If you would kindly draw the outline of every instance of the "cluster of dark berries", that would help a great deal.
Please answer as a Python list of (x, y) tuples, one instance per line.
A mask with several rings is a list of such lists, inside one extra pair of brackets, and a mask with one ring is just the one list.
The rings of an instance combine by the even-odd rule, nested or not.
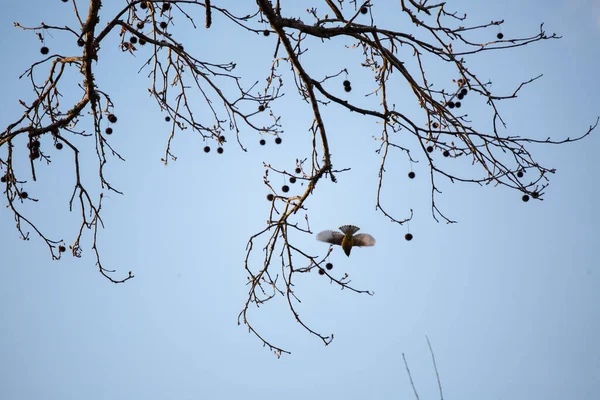
[[(218, 147), (216, 151), (217, 151), (218, 154), (223, 154), (224, 150), (223, 147)], [(205, 146), (203, 150), (205, 153), (209, 153), (211, 150), (212, 149), (208, 146)]]
[[(540, 195), (537, 191), (531, 193), (531, 197), (535, 199), (538, 199)], [(530, 198), (528, 194), (526, 194), (522, 196), (522, 201), (527, 202), (528, 202)]]
[(40, 144), (39, 140), (35, 139), (37, 140), (30, 141), (27, 146), (28, 147), (30, 151), (30, 155), (29, 156), (31, 160), (34, 160), (40, 157)]
[[(276, 137), (274, 141), (275, 141), (275, 143), (279, 145), (280, 144), (282, 143), (282, 139), (280, 137)], [(266, 145), (266, 141), (265, 139), (261, 139), (259, 142), (260, 145), (262, 146)]]
[(346, 79), (343, 83), (344, 89), (346, 92), (350, 92), (352, 90), (351, 83), (350, 81)]
[[(333, 268), (333, 264), (331, 262), (327, 262), (329, 263), (326, 263), (325, 268), (328, 270), (332, 270)], [(325, 275), (325, 271), (324, 269), (319, 267), (318, 270), (319, 275)]]

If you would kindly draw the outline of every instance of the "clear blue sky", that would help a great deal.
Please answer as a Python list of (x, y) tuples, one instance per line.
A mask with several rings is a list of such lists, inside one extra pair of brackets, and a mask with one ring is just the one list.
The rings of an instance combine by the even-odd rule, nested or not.
[[(10, 210), (0, 207), (0, 399), (186, 399), (209, 398), (363, 399), (414, 398), (401, 358), (405, 352), (421, 399), (439, 398), (425, 334), (432, 342), (446, 399), (597, 399), (600, 392), (600, 271), (596, 258), (600, 217), (597, 207), (600, 131), (578, 143), (562, 146), (537, 146), (533, 150), (539, 161), (557, 168), (543, 201), (521, 202), (520, 195), (503, 188), (442, 184), (439, 206), (459, 224), (437, 224), (431, 219), (426, 163), (414, 164), (417, 180), (405, 179), (411, 165), (401, 157), (389, 170), (385, 197), (389, 208), (402, 217), (413, 207), (412, 242), (403, 241), (407, 229), (393, 224), (374, 210), (379, 157), (375, 154), (378, 125), (329, 106), (326, 110), (335, 168), (353, 167), (334, 184), (323, 181), (308, 204), (313, 231), (354, 223), (378, 239), (375, 247), (354, 250), (349, 259), (337, 248), (332, 259), (336, 273), (349, 272), (356, 287), (375, 291), (372, 297), (341, 291), (315, 273), (298, 280), (299, 314), (321, 333), (335, 333), (335, 340), (327, 348), (297, 325), (280, 299), (251, 312), (257, 329), (293, 354), (277, 359), (236, 321), (248, 291), (243, 265), (247, 237), (263, 228), (269, 210), (262, 178), (262, 160), (290, 170), (296, 158), (306, 157), (311, 119), (306, 106), (295, 101), (292, 81), (286, 82), (286, 99), (278, 110), (283, 114), (283, 144), (260, 147), (254, 133), (243, 138), (250, 152), (242, 153), (231, 136), (223, 155), (202, 153), (202, 142), (187, 130), (176, 137), (173, 150), (179, 158), (165, 168), (161, 162), (169, 127), (146, 95), (144, 76), (135, 74), (146, 58), (120, 53), (116, 36), (105, 43), (96, 75), (117, 106), (119, 121), (112, 139), (127, 161), (113, 161), (107, 172), (124, 196), (110, 194), (103, 205), (105, 227), (99, 240), (105, 266), (124, 274), (131, 269), (137, 277), (123, 285), (113, 285), (97, 273), (88, 241), (82, 258), (51, 261), (43, 243), (34, 236), (30, 242), (19, 241)], [(575, 136), (585, 131), (599, 114), (600, 0), (502, 1), (500, 2), (448, 1), (448, 7), (468, 13), (471, 23), (505, 18), (504, 35), (535, 33), (541, 23), (564, 38), (517, 50), (474, 57), (472, 64), (480, 78), (494, 80), (494, 89), (510, 91), (514, 84), (544, 72), (544, 77), (525, 89), (517, 100), (501, 104), (510, 133), (538, 138)], [(71, 22), (70, 7), (57, 0), (11, 1), (0, 15), (3, 60), (0, 126), (5, 127), (21, 112), (17, 99), (31, 100), (27, 79), (17, 80), (28, 65), (41, 57), (36, 35), (13, 28), (12, 23), (64, 25)], [(30, 193), (42, 201), (24, 208), (50, 236), (73, 241), (78, 215), (67, 211), (73, 180), (68, 153), (54, 152), (49, 168), (38, 167), (40, 182), (28, 184)], [(238, 74), (248, 74), (250, 81), (266, 77), (269, 59), (261, 64), (255, 54), (271, 55), (275, 38), (254, 38), (235, 47), (214, 46), (215, 38), (229, 41), (223, 19), (216, 17), (211, 30), (200, 29), (183, 42), (187, 49), (239, 64)], [(368, 87), (350, 61), (331, 67), (326, 46), (319, 46), (306, 56), (321, 62), (326, 73), (348, 66), (357, 100)], [(390, 24), (408, 24), (395, 1), (373, 7)], [(76, 46), (63, 44), (59, 33), (45, 38), (50, 51), (74, 51)], [(297, 240), (313, 253), (324, 252), (327, 246), (308, 235)], [(109, 13), (115, 6), (105, 1), (103, 12)], [(65, 89), (65, 95), (79, 95), (78, 89)]]

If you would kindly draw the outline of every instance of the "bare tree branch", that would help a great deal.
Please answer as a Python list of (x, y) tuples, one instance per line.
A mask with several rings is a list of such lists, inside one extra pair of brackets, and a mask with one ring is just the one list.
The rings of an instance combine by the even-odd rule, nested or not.
[[(303, 22), (300, 15), (287, 14), (291, 2), (256, 0), (250, 11), (237, 14), (242, 5), (224, 7), (207, 0), (122, 0), (123, 7), (113, 16), (103, 10), (101, 0), (91, 0), (85, 13), (72, 1), (76, 25), (45, 24), (29, 27), (15, 23), (16, 28), (36, 34), (41, 41), (43, 58), (24, 70), (32, 88), (29, 101), (19, 100), (23, 110), (0, 134), (0, 175), (7, 207), (12, 211), (19, 236), (28, 241), (30, 228), (45, 242), (53, 259), (60, 259), (66, 248), (65, 240), (50, 239), (20, 208), (25, 201), (39, 202), (27, 192), (27, 174), (36, 181), (36, 171), (52, 161), (44, 151), (47, 144), (72, 152), (74, 185), (68, 208), (81, 214), (81, 222), (69, 247), (74, 257), (81, 257), (84, 247), (92, 248), (100, 274), (117, 284), (133, 278), (131, 271), (123, 278), (115, 277), (116, 270), (103, 267), (97, 241), (104, 195), (108, 192), (121, 193), (107, 178), (105, 167), (115, 160), (125, 161), (110, 141), (120, 108), (94, 77), (105, 62), (101, 47), (118, 46), (125, 56), (140, 54), (141, 47), (150, 48), (139, 70), (149, 78), (147, 91), (170, 126), (162, 159), (165, 164), (176, 160), (172, 145), (180, 130), (190, 130), (203, 139), (207, 153), (213, 145), (221, 154), (228, 142), (224, 134), (235, 134), (237, 145), (244, 151), (250, 137), (271, 137), (280, 143), (284, 125), (276, 109), (284, 93), (284, 76), (294, 83), (288, 95), (296, 94), (313, 116), (306, 124), (305, 141), (310, 144), (310, 154), (299, 155), (291, 169), (266, 162), (263, 180), (271, 205), (266, 225), (249, 238), (244, 264), (248, 277), (248, 296), (237, 320), (278, 356), (289, 352), (253, 328), (249, 310), (281, 297), (297, 324), (328, 346), (334, 334), (322, 334), (300, 315), (301, 288), (295, 285), (297, 274), (315, 272), (335, 286), (361, 295), (373, 292), (355, 287), (348, 274), (338, 274), (327, 268), (331, 248), (323, 255), (313, 255), (301, 244), (313, 233), (309, 224), (307, 198), (315, 195), (318, 182), (334, 182), (350, 168), (334, 169), (330, 138), (335, 130), (327, 123), (325, 106), (333, 106), (381, 124), (381, 131), (375, 138), (380, 159), (375, 205), (385, 218), (401, 226), (413, 219), (413, 209), (397, 216), (387, 208), (386, 173), (391, 160), (404, 159), (411, 165), (421, 161), (428, 167), (431, 193), (431, 214), (436, 221), (454, 222), (439, 205), (440, 181), (502, 186), (520, 193), (524, 200), (541, 199), (555, 168), (538, 163), (534, 158), (532, 144), (560, 145), (584, 139), (598, 126), (598, 119), (581, 135), (560, 139), (525, 137), (507, 128), (498, 103), (515, 99), (542, 75), (527, 79), (505, 92), (492, 91), (491, 81), (480, 80), (481, 71), (470, 70), (469, 59), (495, 51), (503, 51), (559, 38), (556, 34), (546, 34), (543, 25), (528, 36), (489, 39), (490, 28), (502, 27), (503, 20), (469, 25), (466, 15), (449, 10), (447, 2), (431, 3), (425, 0), (400, 0), (399, 9), (412, 25), (401, 31), (374, 19), (375, 7), (399, 7), (365, 0), (313, 0), (305, 12), (313, 24)], [(236, 28), (241, 41), (264, 35), (275, 49), (263, 82), (249, 81), (237, 73), (235, 60), (223, 62), (210, 59), (211, 53), (193, 54), (183, 47), (176, 22), (186, 23), (196, 30), (199, 18), (207, 29), (223, 23)], [(322, 52), (327, 68), (313, 68), (306, 50), (318, 42), (332, 49), (339, 45), (348, 52), (361, 51), (360, 67), (375, 85), (359, 99), (345, 95), (352, 90), (349, 69), (328, 53)], [(94, 140), (100, 193), (97, 199), (80, 167), (82, 154), (73, 138)], [(77, 42), (81, 50), (75, 54), (49, 53), (44, 34), (52, 32)], [(461, 106), (466, 100), (488, 106), (489, 125), (474, 124)], [(396, 107), (397, 98), (409, 94), (419, 110), (410, 113)], [(439, 67), (455, 78), (442, 83), (430, 72)], [(200, 99), (208, 113), (198, 115), (193, 105)], [(80, 96), (74, 101), (65, 100), (61, 93), (68, 90)], [(288, 182), (306, 185), (290, 196)], [(271, 182), (272, 174), (287, 182), (280, 189)], [(28, 168), (17, 167), (19, 158), (28, 157)], [(470, 168), (457, 168), (462, 159), (470, 163)], [(74, 88), (68, 83), (74, 76), (79, 84)], [(453, 166), (441, 159), (456, 160)]]

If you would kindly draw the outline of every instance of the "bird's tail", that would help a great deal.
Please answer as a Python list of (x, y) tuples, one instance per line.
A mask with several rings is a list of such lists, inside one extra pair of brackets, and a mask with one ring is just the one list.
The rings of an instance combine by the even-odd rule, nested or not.
[(345, 234), (353, 235), (355, 233), (360, 229), (359, 227), (351, 225), (344, 225), (339, 228), (339, 230)]

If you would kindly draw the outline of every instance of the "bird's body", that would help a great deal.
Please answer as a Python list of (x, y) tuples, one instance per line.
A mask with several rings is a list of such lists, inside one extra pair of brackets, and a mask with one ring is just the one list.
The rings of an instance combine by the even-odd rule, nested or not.
[(330, 230), (321, 232), (317, 235), (317, 240), (341, 246), (347, 256), (349, 256), (353, 246), (372, 246), (375, 244), (375, 240), (371, 235), (364, 233), (354, 235), (359, 229), (358, 227), (351, 225), (345, 225), (338, 228), (342, 233)]

